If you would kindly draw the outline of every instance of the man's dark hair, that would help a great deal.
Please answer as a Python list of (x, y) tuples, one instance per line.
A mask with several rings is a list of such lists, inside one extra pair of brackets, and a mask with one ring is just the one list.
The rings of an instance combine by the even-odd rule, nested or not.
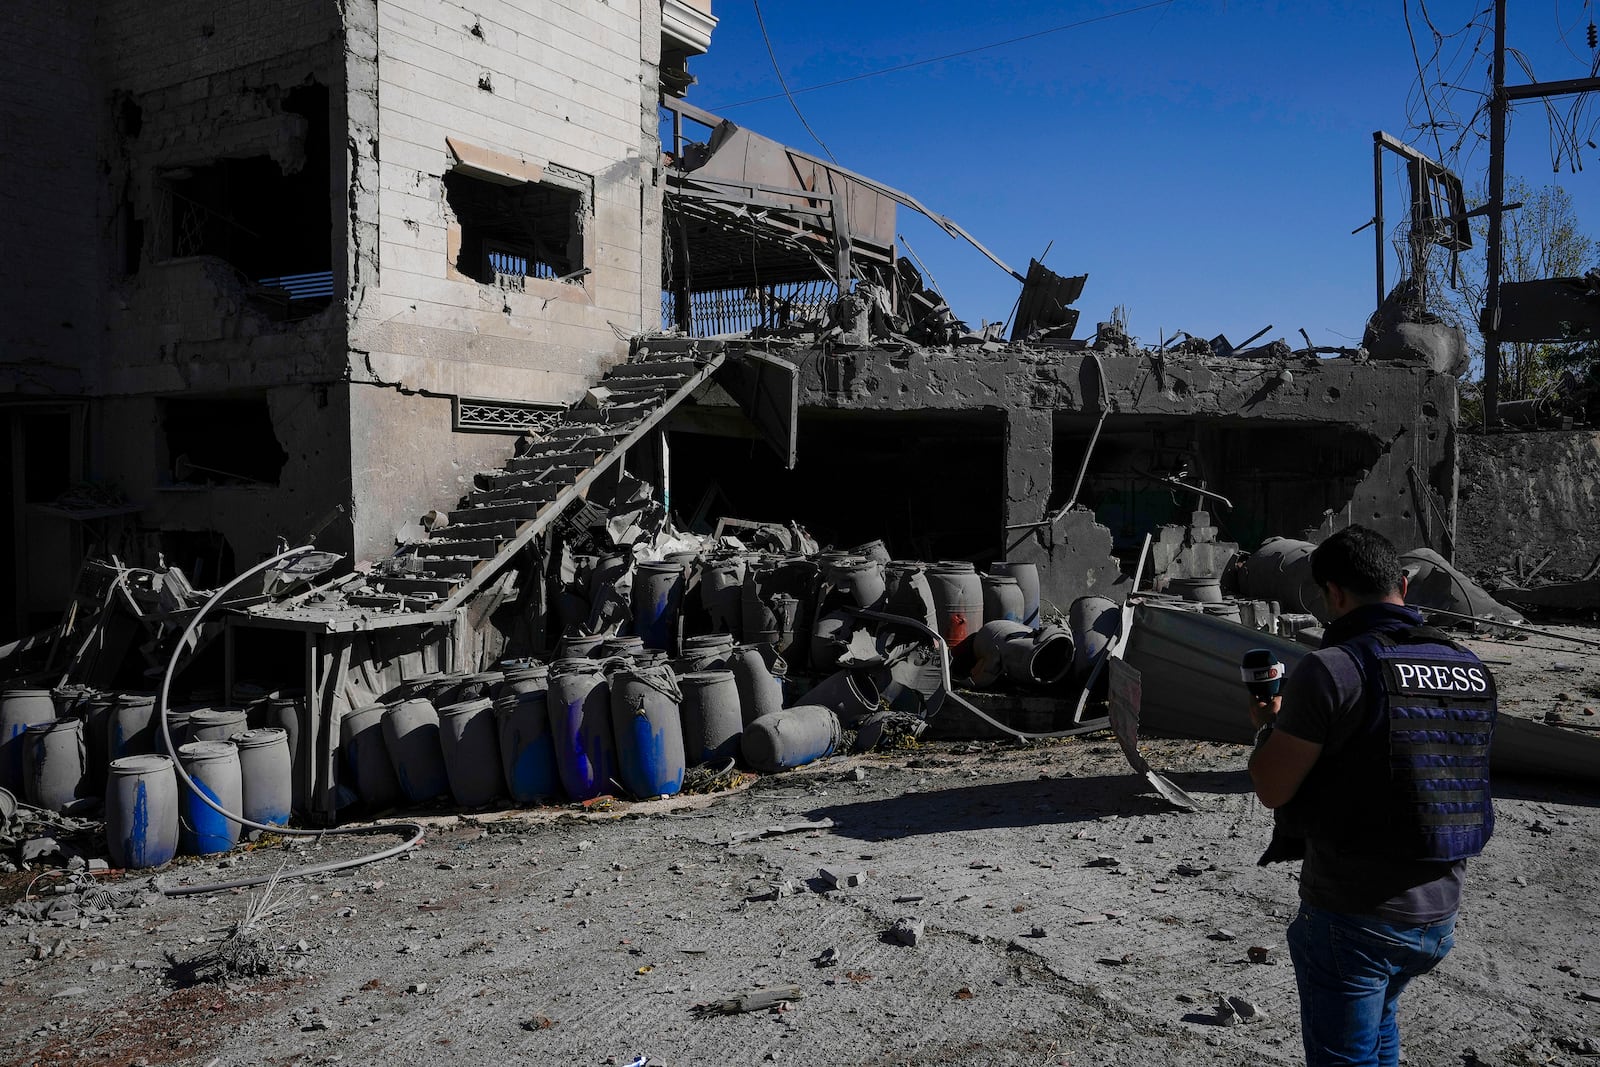
[(1313, 579), (1318, 586), (1325, 588), (1330, 582), (1335, 583), (1352, 595), (1363, 598), (1381, 598), (1400, 589), (1401, 570), (1394, 547), (1390, 541), (1375, 531), (1360, 525), (1353, 524), (1330, 536), (1313, 551), (1310, 562)]

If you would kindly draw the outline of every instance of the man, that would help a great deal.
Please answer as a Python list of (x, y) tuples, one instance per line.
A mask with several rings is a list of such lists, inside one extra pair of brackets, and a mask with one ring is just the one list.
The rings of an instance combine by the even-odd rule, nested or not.
[(1489, 793), (1488, 753), (1496, 712), (1494, 679), (1478, 658), (1429, 626), (1404, 601), (1406, 586), (1393, 546), (1376, 532), (1354, 524), (1327, 539), (1311, 555), (1311, 570), (1334, 620), (1326, 628), (1322, 648), (1297, 664), (1279, 698), (1252, 700), (1251, 717), (1259, 732), (1249, 766), (1256, 794), (1276, 814), (1273, 841), (1260, 863), (1303, 857), (1299, 911), (1287, 934), (1299, 992), (1302, 1032), (1308, 1065), (1396, 1065), (1400, 1046), (1396, 1001), (1409, 980), (1432, 969), (1451, 950), (1466, 858), (1479, 854), (1495, 823)]

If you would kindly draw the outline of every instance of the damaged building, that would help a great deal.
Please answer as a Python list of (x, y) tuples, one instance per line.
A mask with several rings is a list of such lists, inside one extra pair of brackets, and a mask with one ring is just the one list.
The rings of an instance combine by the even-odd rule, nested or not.
[[(1276, 534), (1315, 540), (1354, 521), (1449, 558), (1456, 527), (1457, 383), (1451, 369), (1410, 350), (1373, 355), (1187, 335), (1142, 345), (1116, 320), (1086, 328), (1074, 306), (1089, 280), (1032, 263), (1022, 272), (910, 194), (803, 153), (684, 102), (690, 58), (708, 49), (715, 20), (705, 0), (573, 8), (549, 2), (485, 10), (373, 0), (340, 8), (92, 4), (27, 14), (9, 47), (34, 86), (10, 85), (4, 105), (39, 148), (40, 166), (8, 172), (8, 236), (40, 255), (5, 265), (18, 303), (6, 383), (9, 599), (0, 604), (0, 640), (45, 642), (45, 670), (97, 688), (130, 687), (159, 674), (176, 636), (208, 594), (285, 548), (313, 542), (320, 551), (212, 621), (182, 687), (190, 700), (227, 703), (294, 690), (296, 807), (327, 820), (340, 808), (335, 754), (341, 717), (423, 675), (484, 671), (507, 659), (549, 658), (574, 638), (619, 638), (634, 620), (570, 602), (573, 588), (617, 558), (642, 568), (687, 538), (731, 532), (772, 553), (871, 544), (888, 559), (1036, 569), (1038, 612), (1062, 617), (1083, 596), (1125, 597), (1135, 578), (1206, 601), (1237, 590), (1237, 561)], [(1009, 323), (969, 327), (901, 252), (895, 219), (919, 211), (1017, 280), (1020, 295)]]

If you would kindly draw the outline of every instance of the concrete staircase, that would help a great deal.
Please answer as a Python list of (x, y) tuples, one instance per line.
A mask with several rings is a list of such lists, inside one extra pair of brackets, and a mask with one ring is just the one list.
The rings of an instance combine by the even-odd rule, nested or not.
[(690, 338), (657, 338), (642, 342), (630, 361), (610, 369), (595, 388), (606, 391), (601, 406), (571, 406), (527, 453), (509, 460), (502, 468), (477, 474), (475, 488), (448, 512), (449, 523), (416, 549), (415, 569), (401, 575), (374, 577), (373, 584), (385, 594), (403, 596), (405, 607), (450, 610), (462, 604), (495, 575), (532, 539), (581, 498), (587, 488), (677, 407), (710, 379), (726, 358), (719, 343)]

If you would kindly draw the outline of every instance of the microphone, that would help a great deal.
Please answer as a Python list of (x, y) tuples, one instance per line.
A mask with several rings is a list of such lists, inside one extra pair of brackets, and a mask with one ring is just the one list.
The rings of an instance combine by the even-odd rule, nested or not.
[(1240, 674), (1242, 680), (1253, 697), (1264, 702), (1269, 701), (1277, 695), (1286, 672), (1283, 662), (1274, 660), (1271, 649), (1252, 649), (1245, 653), (1241, 663)]

